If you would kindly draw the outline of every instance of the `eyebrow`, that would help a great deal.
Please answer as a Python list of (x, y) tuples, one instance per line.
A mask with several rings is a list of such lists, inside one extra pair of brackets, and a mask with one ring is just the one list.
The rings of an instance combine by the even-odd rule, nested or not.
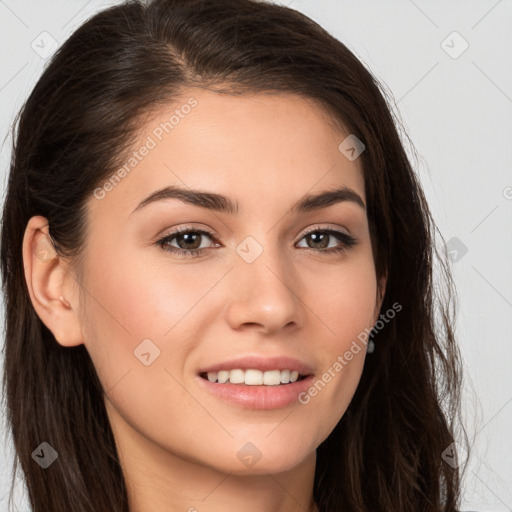
[[(239, 205), (238, 201), (233, 201), (227, 197), (219, 194), (203, 191), (183, 188), (176, 186), (168, 186), (154, 192), (147, 197), (134, 209), (132, 213), (152, 203), (163, 200), (172, 199), (177, 199), (185, 203), (211, 210), (223, 213), (233, 214), (239, 212)], [(303, 213), (329, 207), (334, 204), (347, 201), (352, 202), (358, 205), (365, 211), (366, 207), (361, 197), (354, 190), (347, 187), (340, 187), (340, 188), (329, 190), (316, 194), (306, 195), (295, 203), (290, 210), (290, 213)]]

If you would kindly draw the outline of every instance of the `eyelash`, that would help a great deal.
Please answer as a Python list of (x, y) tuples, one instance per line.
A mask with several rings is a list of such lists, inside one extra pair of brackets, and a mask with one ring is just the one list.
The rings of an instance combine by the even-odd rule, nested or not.
[[(193, 233), (209, 236), (213, 240), (215, 240), (215, 234), (209, 231), (200, 229), (184, 228), (180, 228), (160, 239), (155, 243), (164, 251), (184, 257), (198, 257), (202, 255), (207, 248), (189, 250), (178, 248), (168, 245), (170, 241), (180, 234)], [(337, 254), (342, 254), (347, 250), (354, 246), (357, 242), (355, 238), (344, 232), (331, 229), (323, 229), (315, 228), (303, 234), (301, 240), (305, 237), (310, 234), (319, 232), (327, 234), (336, 238), (341, 242), (340, 246), (328, 249), (322, 249), (306, 248), (309, 250), (316, 252), (326, 253), (330, 255)]]

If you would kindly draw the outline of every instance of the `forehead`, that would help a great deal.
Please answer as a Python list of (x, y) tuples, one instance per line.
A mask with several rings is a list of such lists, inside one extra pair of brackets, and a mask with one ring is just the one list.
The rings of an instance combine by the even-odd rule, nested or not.
[(257, 203), (261, 209), (265, 202), (291, 203), (306, 193), (321, 190), (342, 184), (355, 190), (364, 198), (364, 183), (362, 170), (359, 160), (351, 161), (337, 148), (348, 134), (336, 127), (327, 112), (314, 100), (291, 94), (254, 94), (237, 96), (198, 89), (188, 89), (171, 104), (159, 108), (151, 117), (140, 123), (136, 141), (131, 147), (118, 171), (99, 185), (107, 192), (104, 199), (91, 206), (98, 208), (117, 205), (128, 215), (144, 197), (160, 187), (171, 185), (208, 190), (232, 197), (239, 202), (242, 210)]

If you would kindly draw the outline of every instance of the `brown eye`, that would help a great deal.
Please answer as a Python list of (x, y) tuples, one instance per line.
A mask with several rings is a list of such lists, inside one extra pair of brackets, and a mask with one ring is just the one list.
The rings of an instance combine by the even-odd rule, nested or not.
[(356, 239), (350, 235), (344, 232), (335, 230), (320, 230), (315, 230), (307, 233), (303, 236), (302, 240), (306, 241), (306, 247), (304, 248), (317, 250), (326, 253), (335, 253), (342, 252), (349, 249), (357, 243)]
[(184, 229), (178, 230), (164, 237), (156, 242), (164, 251), (184, 256), (199, 256), (205, 250), (216, 245), (214, 244), (205, 247), (201, 247), (205, 238), (209, 239), (213, 241), (215, 236), (211, 233), (203, 230)]
[(329, 239), (331, 235), (325, 232), (314, 232), (305, 236), (306, 240), (314, 245), (310, 246), (312, 248), (321, 248), (319, 249), (327, 248), (329, 244)]
[(179, 248), (186, 249), (196, 249), (200, 248), (202, 235), (195, 232), (188, 232), (184, 233), (181, 233), (175, 236), (176, 241)]

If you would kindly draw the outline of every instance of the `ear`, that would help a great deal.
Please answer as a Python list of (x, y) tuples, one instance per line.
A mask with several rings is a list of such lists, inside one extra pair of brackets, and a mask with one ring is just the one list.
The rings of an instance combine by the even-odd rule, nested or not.
[(83, 336), (78, 314), (79, 298), (79, 285), (69, 270), (67, 262), (56, 253), (50, 238), (48, 230), (48, 220), (41, 216), (34, 216), (29, 220), (24, 234), (22, 251), (25, 277), (31, 301), (36, 312), (40, 319), (53, 334), (58, 343), (64, 346), (75, 346), (83, 343)]
[(374, 319), (373, 323), (375, 324), (379, 318), (380, 312), (385, 294), (386, 290), (387, 280), (387, 270), (383, 275), (378, 281), (376, 299), (376, 304), (374, 314)]

